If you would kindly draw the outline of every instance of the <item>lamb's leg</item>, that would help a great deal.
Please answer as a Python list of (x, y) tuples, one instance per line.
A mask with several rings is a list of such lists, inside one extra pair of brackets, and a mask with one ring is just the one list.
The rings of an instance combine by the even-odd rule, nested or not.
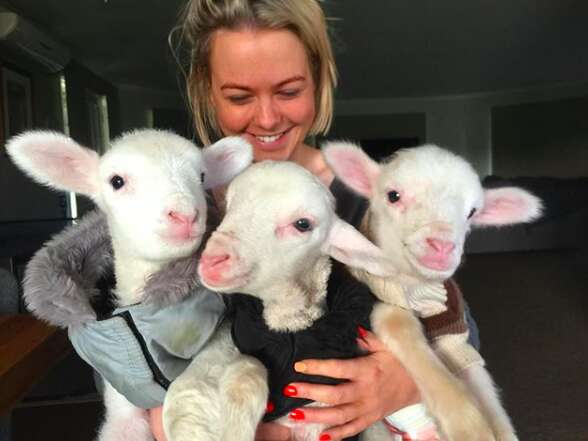
[(472, 365), (459, 373), (459, 377), (463, 380), (478, 400), (483, 412), (490, 421), (496, 437), (498, 441), (518, 441), (514, 428), (510, 419), (500, 401), (497, 390), (491, 377), (487, 370), (482, 365)]
[(434, 351), (450, 370), (461, 379), (476, 398), (483, 412), (493, 428), (496, 438), (500, 441), (518, 441), (512, 423), (500, 401), (498, 392), (490, 375), (484, 366), (484, 360), (475, 349), (468, 342), (468, 332), (460, 334), (453, 334), (440, 336), (433, 342)]
[(252, 441), (255, 437), (256, 429), (264, 414), (266, 408), (269, 392), (266, 369), (260, 361), (252, 357), (242, 355), (227, 367), (220, 380), (220, 394), (223, 405), (221, 411), (222, 418), (221, 441)]
[(399, 359), (411, 375), (417, 386), (425, 404), (437, 422), (447, 441), (488, 441), (495, 440), (491, 429), (483, 416), (476, 406), (476, 402), (468, 393), (464, 385), (445, 368), (429, 346), (425, 338), (420, 324), (411, 312), (396, 306), (381, 303), (377, 305), (372, 314), (372, 326), (375, 332), (380, 338)]
[(239, 353), (233, 344), (228, 325), (223, 325), (214, 335), (207, 345), (195, 358), (188, 367), (170, 386), (165, 398), (163, 410), (163, 427), (168, 441), (218, 441), (221, 433), (221, 401), (219, 386), (219, 382), (227, 365), (231, 363)]
[(392, 434), (383, 421), (378, 421), (370, 426), (360, 434), (360, 441), (402, 441), (402, 435)]
[(138, 408), (132, 404), (122, 395), (115, 390), (109, 383), (105, 381), (104, 394), (104, 400), (106, 409), (105, 420), (99, 431), (98, 441), (151, 441), (153, 439), (146, 410)]

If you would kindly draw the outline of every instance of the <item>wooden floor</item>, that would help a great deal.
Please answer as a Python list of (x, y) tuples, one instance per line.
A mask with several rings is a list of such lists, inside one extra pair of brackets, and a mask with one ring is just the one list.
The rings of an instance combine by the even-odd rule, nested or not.
[[(482, 342), (482, 351), (497, 382), (501, 386), (506, 404), (523, 441), (588, 441), (588, 253), (577, 251), (539, 252), (475, 255), (469, 256), (457, 276), (480, 327)], [(19, 409), (13, 413), (13, 441), (88, 441), (92, 440), (102, 411), (100, 403), (81, 404)]]

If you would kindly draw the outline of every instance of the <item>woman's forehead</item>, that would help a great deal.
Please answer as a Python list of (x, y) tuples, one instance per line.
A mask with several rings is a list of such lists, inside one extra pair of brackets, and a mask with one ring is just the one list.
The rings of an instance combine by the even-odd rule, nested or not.
[(232, 86), (251, 88), (268, 85), (277, 86), (286, 81), (293, 79), (308, 79), (311, 75), (306, 52), (302, 43), (295, 34), (287, 30), (275, 30), (244, 28), (239, 30), (222, 29), (215, 32), (211, 46), (211, 73), (213, 81), (217, 87)]

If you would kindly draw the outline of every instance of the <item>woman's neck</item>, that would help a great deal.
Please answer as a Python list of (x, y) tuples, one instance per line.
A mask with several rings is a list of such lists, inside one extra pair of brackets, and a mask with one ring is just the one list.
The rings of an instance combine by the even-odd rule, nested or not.
[(320, 150), (311, 146), (304, 144), (302, 144), (294, 150), (290, 158), (291, 161), (294, 162), (310, 171), (313, 175), (317, 176), (328, 188), (334, 179), (334, 175), (333, 173), (326, 163)]

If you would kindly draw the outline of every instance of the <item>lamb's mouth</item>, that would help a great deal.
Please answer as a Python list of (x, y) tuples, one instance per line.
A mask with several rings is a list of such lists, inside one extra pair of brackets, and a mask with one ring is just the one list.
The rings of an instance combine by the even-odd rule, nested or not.
[(205, 277), (201, 277), (202, 282), (209, 288), (216, 291), (225, 293), (232, 292), (238, 290), (247, 285), (250, 279), (251, 271), (247, 271), (230, 276), (230, 277), (217, 280), (212, 279), (208, 279)]
[(430, 266), (422, 262), (420, 257), (411, 252), (409, 247), (406, 247), (405, 250), (407, 259), (414, 271), (428, 279), (435, 279), (444, 280), (450, 277), (452, 273), (452, 265), (450, 264), (446, 267), (442, 268), (439, 266)]

